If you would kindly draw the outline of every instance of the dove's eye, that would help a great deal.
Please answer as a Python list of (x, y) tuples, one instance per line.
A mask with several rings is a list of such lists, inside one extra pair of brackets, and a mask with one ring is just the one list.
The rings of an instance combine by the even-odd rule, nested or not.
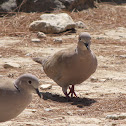
[(29, 80), (28, 83), (29, 84), (31, 84), (33, 82)]

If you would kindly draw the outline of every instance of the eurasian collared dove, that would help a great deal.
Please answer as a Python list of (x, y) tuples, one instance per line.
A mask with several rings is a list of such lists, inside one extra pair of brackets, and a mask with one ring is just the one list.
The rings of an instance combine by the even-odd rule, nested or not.
[[(91, 42), (91, 38), (90, 34), (86, 32), (82, 32), (79, 36), (78, 44), (76, 46), (66, 49), (62, 50), (47, 58), (43, 60), (42, 58), (33, 58), (33, 60), (41, 64), (42, 64), (44, 72), (46, 73), (48, 77), (54, 80), (58, 85), (62, 87), (63, 92), (68, 98), (71, 93), (71, 97), (73, 97), (73, 93), (76, 97), (76, 94), (74, 90), (74, 85), (79, 84), (86, 80), (87, 79), (96, 71), (97, 65), (97, 60), (94, 53), (92, 52), (90, 48)], [(67, 89), (69, 86), (70, 91), (71, 92), (67, 93)], [(68, 85), (72, 85), (71, 87)]]
[(41, 97), (41, 95), (38, 89), (39, 83), (38, 79), (33, 75), (29, 74), (25, 74), (23, 75), (22, 75), (18, 78), (17, 79), (14, 83), (11, 81), (10, 80), (6, 80), (0, 79), (0, 122), (8, 121), (9, 120), (19, 115), (28, 105), (31, 102), (32, 98), (32, 93), (35, 92)]

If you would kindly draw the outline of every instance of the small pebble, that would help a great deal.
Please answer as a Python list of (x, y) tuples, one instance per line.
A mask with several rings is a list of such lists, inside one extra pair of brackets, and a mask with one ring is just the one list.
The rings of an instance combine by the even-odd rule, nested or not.
[(50, 84), (44, 84), (40, 86), (40, 89), (43, 90), (51, 89), (52, 87), (52, 85)]
[(46, 38), (46, 34), (45, 34), (42, 32), (38, 32), (37, 35), (38, 38)]
[(21, 68), (21, 66), (19, 64), (15, 63), (6, 63), (2, 66), (7, 69), (8, 68)]
[(116, 126), (117, 124), (116, 123), (112, 123), (112, 126)]
[(37, 111), (34, 109), (32, 109), (32, 112), (35, 113)]
[(41, 42), (40, 39), (31, 39), (32, 42), (36, 42), (37, 43)]
[(86, 28), (86, 26), (82, 21), (78, 21), (77, 23), (76, 21), (76, 27), (79, 28)]
[(106, 118), (107, 119), (117, 120), (122, 119), (120, 120), (125, 119), (126, 119), (126, 113), (118, 115), (115, 114), (113, 115), (107, 115)]
[(0, 75), (0, 78), (4, 77), (2, 76), (4, 75)]
[(24, 56), (32, 56), (30, 55), (32, 54), (28, 53)]
[(104, 39), (104, 37), (98, 37), (95, 39)]
[(103, 79), (99, 79), (99, 82), (104, 82), (108, 79), (101, 78)]
[(48, 112), (53, 110), (49, 108), (45, 108), (44, 110)]
[(15, 75), (10, 73), (7, 75), (9, 78), (13, 78), (14, 76)]
[(86, 91), (85, 95), (89, 95), (88, 91), (87, 93)]
[(72, 112), (68, 111), (67, 114), (72, 116), (74, 114)]
[(62, 43), (62, 41), (63, 43), (62, 38), (55, 38), (53, 41), (56, 43)]
[(98, 78), (92, 77), (90, 78), (91, 82), (97, 82), (98, 80)]
[(126, 58), (126, 55), (121, 55), (118, 57), (125, 58)]

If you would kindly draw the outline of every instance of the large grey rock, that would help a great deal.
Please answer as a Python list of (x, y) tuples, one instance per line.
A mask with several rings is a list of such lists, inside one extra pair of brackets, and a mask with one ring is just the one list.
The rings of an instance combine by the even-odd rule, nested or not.
[(111, 2), (119, 4), (126, 3), (126, 0), (96, 0), (99, 2)]
[(20, 68), (21, 66), (19, 64), (15, 63), (8, 62), (8, 63), (3, 64), (3, 67), (7, 69), (8, 68)]
[(77, 21), (76, 23), (76, 27), (79, 28), (85, 28), (86, 29), (87, 28), (85, 24), (81, 21)]
[(32, 42), (38, 43), (42, 41), (41, 40), (37, 38), (33, 38), (35, 39), (31, 39), (31, 43)]
[(63, 3), (58, 0), (26, 0), (21, 6), (21, 4), (23, 0), (16, 0), (17, 4), (17, 6), (20, 6), (20, 11), (29, 12), (47, 12), (45, 11), (49, 12), (47, 11), (52, 11), (56, 9), (61, 9), (66, 7), (62, 4)]
[(126, 113), (119, 113), (121, 114), (116, 115), (118, 114), (108, 115), (107, 114), (106, 119), (109, 119), (117, 120), (121, 119), (119, 120), (126, 119)]
[(14, 10), (16, 7), (16, 0), (0, 0), (0, 12), (8, 12)]
[(70, 29), (74, 29), (75, 27), (75, 22), (73, 20), (68, 14), (64, 13), (59, 13), (61, 14), (44, 14), (39, 17), (43, 20), (38, 20), (31, 23), (29, 27), (30, 30), (35, 31), (40, 31), (46, 33), (59, 33)]
[(71, 10), (69, 11), (74, 10), (80, 10), (78, 11), (85, 9), (90, 8), (88, 7), (92, 7), (96, 6), (94, 4), (94, 0), (27, 0), (22, 4), (21, 4), (23, 0), (16, 0), (17, 4), (17, 6), (20, 6), (20, 11), (31, 12), (48, 12), (59, 9), (62, 9)]
[(45, 34), (42, 32), (38, 32), (37, 35), (38, 38), (46, 38), (46, 34)]
[(95, 7), (94, 2), (94, 0), (60, 0), (65, 6), (67, 10), (71, 10), (70, 11), (75, 10), (82, 11), (80, 10), (86, 9), (90, 7), (93, 8), (91, 7)]
[(42, 84), (40, 87), (41, 90), (45, 90), (53, 88), (52, 87), (52, 85), (50, 84)]

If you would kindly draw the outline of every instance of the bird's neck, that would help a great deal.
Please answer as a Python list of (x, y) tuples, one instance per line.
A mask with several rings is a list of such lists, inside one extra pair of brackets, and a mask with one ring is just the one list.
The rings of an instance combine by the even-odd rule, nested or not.
[(87, 55), (91, 53), (91, 50), (86, 48), (85, 46), (85, 48), (78, 46), (77, 46), (76, 50), (78, 54), (82, 54), (86, 55), (87, 53)]
[(21, 82), (17, 80), (14, 82), (14, 87), (16, 88), (18, 92), (26, 94), (31, 94), (31, 91), (29, 90), (26, 89), (28, 88), (22, 88), (21, 83), (20, 85)]

